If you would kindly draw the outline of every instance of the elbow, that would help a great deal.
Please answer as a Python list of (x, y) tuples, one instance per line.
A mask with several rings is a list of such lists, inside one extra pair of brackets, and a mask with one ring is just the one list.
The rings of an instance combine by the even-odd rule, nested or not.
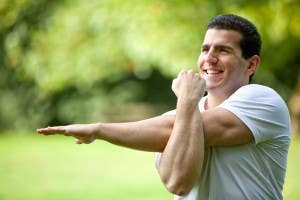
[(193, 186), (193, 184), (189, 181), (184, 181), (184, 180), (180, 178), (171, 177), (169, 178), (162, 178), (162, 181), (168, 191), (173, 194), (180, 196), (183, 196), (189, 193), (191, 190)]
[(192, 188), (192, 186), (186, 184), (180, 183), (169, 183), (165, 184), (165, 185), (168, 191), (172, 193), (173, 194), (180, 196), (183, 196), (189, 193)]
[(190, 170), (185, 170), (181, 168), (174, 171), (164, 168), (160, 165), (157, 166), (159, 174), (159, 175), (163, 184), (170, 193), (180, 196), (184, 196), (188, 194), (192, 189), (195, 185), (199, 177), (201, 172), (202, 166), (197, 167), (193, 168), (187, 168)]

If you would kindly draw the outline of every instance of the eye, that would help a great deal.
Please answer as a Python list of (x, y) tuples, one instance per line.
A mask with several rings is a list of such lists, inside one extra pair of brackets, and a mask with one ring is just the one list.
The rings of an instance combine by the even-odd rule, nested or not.
[(232, 52), (232, 48), (230, 47), (221, 45), (221, 46), (218, 47), (218, 51), (221, 53), (231, 53)]
[(209, 48), (205, 46), (204, 46), (201, 48), (201, 52), (208, 52), (209, 50)]
[(221, 51), (219, 52), (229, 52), (229, 50), (227, 48), (223, 47), (222, 46), (219, 50)]

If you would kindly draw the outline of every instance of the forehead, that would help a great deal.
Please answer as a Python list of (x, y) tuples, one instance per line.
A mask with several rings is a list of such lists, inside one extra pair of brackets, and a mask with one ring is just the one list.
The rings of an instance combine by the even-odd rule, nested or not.
[(242, 35), (238, 32), (233, 30), (217, 29), (208, 29), (206, 33), (204, 38), (203, 45), (228, 45), (233, 47), (240, 48), (240, 42), (242, 38)]

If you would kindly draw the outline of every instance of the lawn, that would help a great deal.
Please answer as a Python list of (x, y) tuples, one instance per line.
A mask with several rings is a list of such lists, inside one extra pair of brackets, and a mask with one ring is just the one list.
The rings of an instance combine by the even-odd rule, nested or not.
[[(44, 136), (33, 133), (31, 134), (4, 134), (0, 135), (0, 200), (19, 200), (28, 199), (35, 200), (39, 199), (48, 200), (80, 200), (84, 199), (93, 200), (127, 200), (163, 200), (172, 199), (172, 195), (169, 194), (161, 183), (153, 164), (154, 154), (152, 153), (140, 152), (124, 148), (118, 147), (102, 141), (98, 141), (89, 145), (76, 145), (73, 139), (62, 136)], [(294, 140), (292, 146), (289, 157), (287, 177), (284, 192), (285, 199), (290, 200), (296, 200), (300, 199), (300, 186), (299, 171), (300, 161), (299, 157), (300, 153), (300, 140)]]
[(135, 200), (139, 200), (143, 199), (148, 200), (171, 199), (171, 195), (169, 194), (161, 183), (159, 177), (156, 172), (153, 162), (154, 158), (154, 153), (139, 152), (124, 148), (114, 146), (101, 140), (89, 145), (79, 145), (75, 144), (73, 139), (62, 136), (44, 136), (33, 133), (31, 134), (12, 136), (4, 135), (0, 135), (0, 200), (22, 200), (26, 199), (35, 200), (80, 200), (84, 199), (91, 200), (118, 200), (122, 199)]

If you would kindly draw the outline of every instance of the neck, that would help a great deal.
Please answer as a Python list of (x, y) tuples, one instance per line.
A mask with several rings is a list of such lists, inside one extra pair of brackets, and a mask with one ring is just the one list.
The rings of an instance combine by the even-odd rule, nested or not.
[(215, 95), (208, 93), (207, 98), (207, 100), (205, 104), (205, 109), (208, 110), (213, 108), (219, 105), (229, 97), (230, 96), (225, 96)]
[(236, 90), (243, 86), (242, 84), (239, 88), (235, 88), (235, 89), (229, 91), (225, 91), (224, 87), (223, 90), (207, 90), (208, 94), (207, 95), (207, 100), (205, 104), (205, 109), (211, 109), (219, 105), (224, 101), (230, 97)]

